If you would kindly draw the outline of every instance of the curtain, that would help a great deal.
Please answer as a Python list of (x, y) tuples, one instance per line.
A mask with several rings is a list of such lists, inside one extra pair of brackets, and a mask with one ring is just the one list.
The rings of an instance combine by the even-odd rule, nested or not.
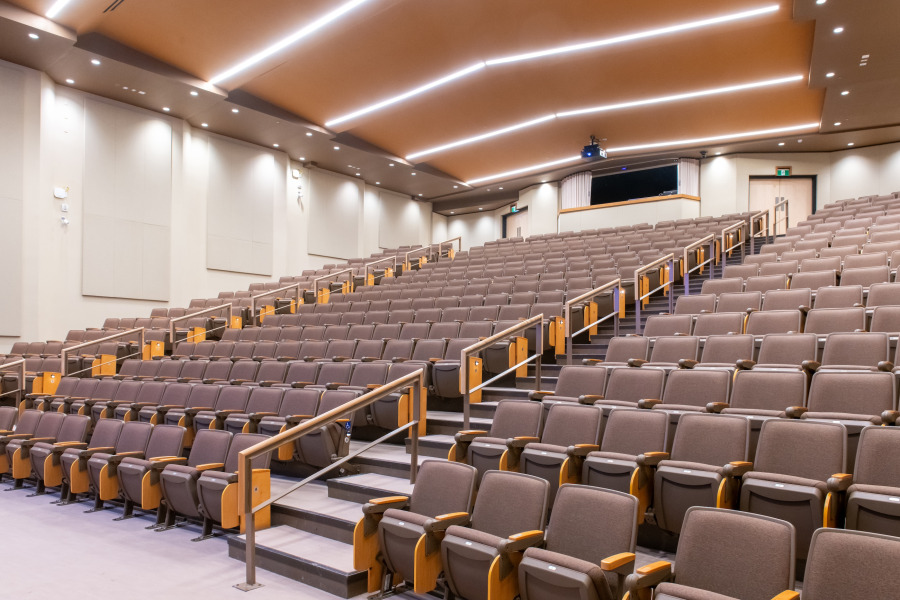
[(678, 193), (686, 195), (699, 196), (700, 188), (700, 171), (699, 160), (687, 158), (683, 158), (678, 160)]
[(590, 170), (573, 174), (561, 180), (561, 205), (562, 209), (581, 207), (590, 205), (591, 180), (592, 178)]

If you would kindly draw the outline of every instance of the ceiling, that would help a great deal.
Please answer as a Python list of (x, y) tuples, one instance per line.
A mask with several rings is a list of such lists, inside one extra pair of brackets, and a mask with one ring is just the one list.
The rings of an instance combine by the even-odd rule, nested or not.
[[(864, 11), (854, 2), (809, 0), (775, 3), (770, 0), (644, 0), (599, 4), (594, 0), (457, 0), (448, 3), (401, 0), (269, 0), (254, 3), (240, 0), (145, 1), (71, 0), (50, 20), (44, 16), (56, 0), (0, 0), (0, 58), (44, 71), (58, 84), (183, 118), (195, 127), (286, 151), (290, 157), (435, 203), (435, 210), (445, 214), (492, 209), (515, 200), (519, 189), (586, 168), (576, 155), (593, 133), (611, 153), (607, 161), (590, 165), (594, 169), (638, 168), (700, 153), (829, 151), (900, 140), (900, 55), (893, 38), (900, 19), (895, 0), (867, 0)], [(222, 78), (230, 68), (341, 8), (349, 9), (311, 33), (240, 72)], [(590, 47), (512, 61), (498, 59), (595, 41)], [(409, 155), (476, 136), (487, 138), (413, 158)], [(347, 115), (404, 94), (410, 96), (353, 118)], [(543, 118), (539, 123), (490, 137), (484, 135)], [(606, 110), (573, 115), (560, 114), (600, 105)], [(447, 80), (419, 94), (406, 94), (443, 78)]]

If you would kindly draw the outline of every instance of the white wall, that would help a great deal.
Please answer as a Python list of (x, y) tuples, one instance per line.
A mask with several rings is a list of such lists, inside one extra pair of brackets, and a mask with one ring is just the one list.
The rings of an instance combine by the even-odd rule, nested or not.
[[(0, 61), (0, 220), (4, 231), (0, 244), (6, 262), (0, 318), (0, 353), (17, 340), (63, 339), (68, 330), (101, 326), (105, 317), (148, 316), (153, 307), (186, 306), (192, 298), (213, 297), (221, 290), (245, 290), (251, 284), (335, 262), (335, 258), (310, 253), (311, 206), (330, 202), (328, 195), (317, 195), (308, 171), (273, 149), (251, 147), (254, 155), (265, 152), (272, 162), (267, 205), (263, 210), (269, 231), (257, 232), (271, 241), (268, 259), (272, 278), (207, 268), (208, 214), (216, 208), (212, 202), (210, 140), (218, 135), (194, 129), (180, 119), (115, 103), (56, 84), (40, 72)], [(168, 285), (168, 302), (82, 295), (83, 264), (125, 255), (131, 251), (111, 238), (103, 241), (109, 253), (97, 260), (83, 253), (85, 214), (85, 105), (99, 101), (168, 125), (171, 129), (171, 170), (166, 208), (171, 212), (171, 238), (162, 276)], [(343, 242), (339, 253), (355, 257), (378, 251), (380, 198), (377, 192), (374, 198), (360, 199), (363, 209), (354, 226), (332, 220), (318, 226), (345, 233), (336, 236)], [(410, 214), (419, 218), (404, 220), (404, 233), (414, 226), (417, 243), (431, 244), (433, 227), (431, 204), (409, 200)], [(61, 201), (53, 198), (53, 187), (69, 187), (69, 226), (60, 224)], [(122, 165), (123, 172), (141, 168), (133, 154), (117, 153), (117, 160), (131, 161)], [(300, 179), (294, 179), (290, 170), (300, 169)], [(320, 171), (322, 178), (338, 176)]]
[(653, 202), (616, 206), (605, 208), (601, 206), (588, 210), (565, 213), (559, 216), (559, 225), (560, 231), (574, 231), (646, 223), (653, 225), (657, 222), (687, 218), (695, 218), (700, 216), (700, 203), (694, 200), (680, 199), (673, 199)]
[(821, 207), (838, 200), (876, 194), (887, 194), (900, 190), (900, 143), (862, 148), (855, 148), (827, 153), (748, 154), (716, 157), (704, 160), (701, 169), (701, 215), (717, 215), (748, 210), (749, 201), (749, 176), (754, 175), (774, 176), (777, 166), (791, 166), (793, 175), (817, 175), (817, 206)]

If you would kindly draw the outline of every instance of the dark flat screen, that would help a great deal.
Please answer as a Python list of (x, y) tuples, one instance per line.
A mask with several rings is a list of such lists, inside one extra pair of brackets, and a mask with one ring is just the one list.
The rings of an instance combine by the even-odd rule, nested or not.
[(659, 196), (666, 192), (677, 190), (678, 182), (677, 165), (633, 171), (626, 171), (610, 175), (599, 176), (592, 179), (591, 192), (591, 205), (596, 205), (649, 197)]

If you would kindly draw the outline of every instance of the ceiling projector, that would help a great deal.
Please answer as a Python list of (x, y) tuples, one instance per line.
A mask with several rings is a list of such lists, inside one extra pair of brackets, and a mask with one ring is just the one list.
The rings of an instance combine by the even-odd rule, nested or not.
[(581, 155), (582, 159), (589, 161), (603, 159), (607, 159), (607, 152), (599, 146), (599, 141), (595, 136), (591, 135), (591, 142), (582, 148)]

